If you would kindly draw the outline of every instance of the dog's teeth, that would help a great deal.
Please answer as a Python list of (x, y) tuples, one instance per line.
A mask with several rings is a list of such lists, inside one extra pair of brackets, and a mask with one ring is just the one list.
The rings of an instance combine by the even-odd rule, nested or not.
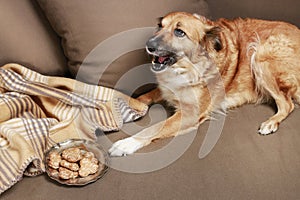
[(158, 72), (162, 71), (167, 68), (167, 66), (163, 64), (154, 63), (152, 66), (152, 70), (155, 72)]

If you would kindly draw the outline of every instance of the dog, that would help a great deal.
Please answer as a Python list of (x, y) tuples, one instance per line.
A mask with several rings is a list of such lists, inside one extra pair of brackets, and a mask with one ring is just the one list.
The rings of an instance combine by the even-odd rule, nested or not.
[(152, 70), (156, 76), (158, 84), (157, 88), (139, 97), (139, 100), (149, 105), (164, 99), (175, 108), (174, 114), (164, 121), (149, 127), (134, 135), (114, 143), (108, 152), (114, 156), (121, 156), (133, 153), (157, 139), (175, 136), (189, 132), (205, 121), (211, 119), (212, 113), (217, 112), (224, 112), (244, 104), (255, 103), (265, 103), (269, 101), (274, 101), (277, 107), (277, 112), (260, 125), (258, 132), (263, 135), (267, 135), (276, 131), (279, 125), (294, 109), (294, 103), (300, 103), (300, 30), (295, 26), (285, 22), (254, 19), (243, 19), (239, 18), (231, 20), (223, 19), (212, 21), (201, 15), (182, 12), (173, 12), (160, 19), (157, 32), (149, 40), (146, 44), (146, 50), (153, 58)]

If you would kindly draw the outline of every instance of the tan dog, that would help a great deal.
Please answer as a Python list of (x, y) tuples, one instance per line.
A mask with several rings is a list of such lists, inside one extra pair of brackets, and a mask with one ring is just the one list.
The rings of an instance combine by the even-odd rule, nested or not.
[(262, 124), (259, 129), (259, 133), (265, 135), (275, 132), (278, 128), (280, 122), (285, 119), (294, 108), (293, 100), (300, 103), (300, 30), (291, 24), (275, 21), (268, 21), (253, 19), (239, 19), (231, 20), (221, 19), (217, 21), (211, 21), (201, 16), (181, 12), (177, 13), (171, 13), (161, 19), (157, 33), (147, 42), (147, 52), (154, 56), (152, 70), (156, 75), (159, 88), (138, 98), (148, 104), (164, 99), (176, 108), (176, 113), (166, 120), (148, 128), (131, 137), (116, 142), (110, 150), (111, 155), (118, 156), (129, 154), (148, 144), (155, 139), (174, 136), (188, 132), (211, 117), (211, 113), (218, 111), (224, 111), (248, 103), (259, 103), (274, 99), (277, 106), (277, 113)]

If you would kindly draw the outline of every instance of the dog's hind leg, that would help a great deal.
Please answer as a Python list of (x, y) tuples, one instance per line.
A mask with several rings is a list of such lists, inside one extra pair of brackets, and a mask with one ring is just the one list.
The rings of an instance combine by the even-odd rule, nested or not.
[[(275, 90), (270, 90), (269, 92), (270, 94), (275, 100), (277, 107), (277, 113), (271, 117), (266, 121), (262, 123), (259, 129), (259, 133), (263, 135), (266, 135), (274, 132), (278, 129), (280, 122), (284, 120), (289, 114), (289, 113), (293, 111), (294, 107), (291, 97), (289, 97), (283, 94), (277, 93), (277, 91)], [(267, 89), (271, 89), (271, 87), (269, 88), (265, 88)]]
[(279, 123), (285, 119), (294, 109), (294, 104), (292, 100), (295, 97), (299, 83), (297, 79), (300, 75), (299, 56), (299, 43), (300, 41), (297, 35), (299, 33), (297, 29), (296, 34), (289, 34), (286, 30), (286, 34), (278, 33), (274, 33), (274, 35), (268, 37), (265, 41), (260, 41), (259, 38), (257, 43), (252, 43), (251, 47), (254, 51), (251, 57), (251, 67), (255, 80), (256, 87), (263, 99), (270, 97), (274, 98), (277, 108), (277, 113), (265, 122), (261, 124), (259, 131), (260, 134), (266, 135), (274, 132), (278, 129)]
[(289, 83), (285, 83), (280, 81), (280, 77), (276, 77), (272, 75), (272, 72), (268, 71), (269, 72), (265, 72), (264, 80), (259, 83), (264, 91), (265, 92), (274, 99), (277, 107), (277, 112), (274, 116), (270, 117), (267, 121), (261, 124), (259, 131), (260, 134), (265, 135), (275, 132), (277, 130), (280, 123), (282, 121), (294, 110), (294, 106), (290, 92), (291, 88), (287, 85)]

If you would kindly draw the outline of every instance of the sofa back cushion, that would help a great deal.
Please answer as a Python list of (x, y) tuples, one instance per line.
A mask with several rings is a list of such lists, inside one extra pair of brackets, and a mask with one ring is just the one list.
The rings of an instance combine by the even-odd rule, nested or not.
[(21, 64), (38, 72), (47, 75), (58, 75), (62, 76), (66, 74), (68, 70), (66, 66), (66, 59), (64, 55), (60, 44), (60, 40), (56, 33), (53, 30), (47, 20), (42, 14), (38, 4), (31, 0), (1, 0), (0, 5), (0, 66), (12, 62)]
[[(90, 0), (86, 1), (78, 0), (67, 1), (57, 0), (37, 0), (44, 11), (54, 29), (62, 39), (64, 51), (68, 59), (68, 66), (74, 78), (86, 82), (116, 88), (115, 84), (122, 75), (132, 69), (136, 66), (150, 62), (144, 50), (146, 40), (152, 35), (157, 22), (157, 18), (163, 16), (172, 11), (181, 11), (196, 12), (207, 16), (208, 10), (205, 0), (151, 0), (153, 1), (145, 0), (116, 0), (112, 1), (96, 0)], [(90, 56), (96, 52), (96, 55)]]
[(299, 0), (250, 0), (252, 1), (246, 0), (207, 0), (210, 10), (210, 12), (215, 19), (220, 18), (230, 18), (243, 17), (243, 18), (247, 17), (265, 19), (272, 20), (276, 20), (289, 22), (296, 25), (300, 28), (300, 18), (299, 14), (300, 2)]

